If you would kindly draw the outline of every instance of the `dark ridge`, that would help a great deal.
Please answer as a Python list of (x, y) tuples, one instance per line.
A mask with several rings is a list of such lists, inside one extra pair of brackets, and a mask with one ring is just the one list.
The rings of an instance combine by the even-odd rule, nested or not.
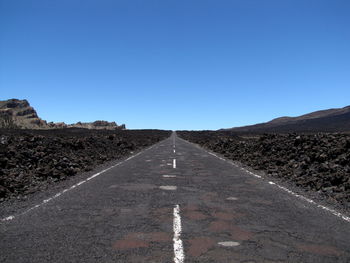
[(269, 122), (246, 126), (234, 128), (226, 129), (227, 130), (239, 133), (278, 133), (301, 132), (350, 132), (350, 106), (348, 106), (343, 108), (318, 111), (296, 117), (282, 117), (274, 119)]

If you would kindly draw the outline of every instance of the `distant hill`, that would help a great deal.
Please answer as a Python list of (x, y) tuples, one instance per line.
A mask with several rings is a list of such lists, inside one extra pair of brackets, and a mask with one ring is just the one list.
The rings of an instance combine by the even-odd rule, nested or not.
[(350, 106), (346, 106), (348, 107), (316, 111), (303, 115), (295, 117), (282, 117), (274, 119), (269, 122), (246, 126), (227, 129), (226, 130), (242, 133), (252, 133), (275, 132), (279, 133), (288, 132), (350, 132)]
[(84, 123), (80, 122), (73, 124), (65, 124), (64, 122), (58, 123), (48, 122), (39, 118), (38, 114), (34, 108), (30, 106), (29, 102), (27, 100), (9, 99), (10, 100), (0, 101), (0, 128), (29, 129), (50, 129), (73, 128), (98, 129), (109, 129), (107, 130), (125, 129), (125, 124), (119, 126), (114, 122), (110, 122), (98, 120), (99, 121)]

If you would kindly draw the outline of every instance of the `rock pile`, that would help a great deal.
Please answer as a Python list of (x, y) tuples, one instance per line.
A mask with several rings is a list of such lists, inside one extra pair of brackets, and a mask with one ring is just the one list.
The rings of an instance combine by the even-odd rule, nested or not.
[(135, 131), (131, 130), (109, 131), (94, 131), (83, 129), (65, 129), (61, 130), (40, 131), (38, 130), (0, 130), (0, 201), (13, 197), (20, 197), (37, 191), (46, 188), (48, 184), (56, 181), (63, 180), (80, 172), (91, 170), (98, 165), (110, 160), (117, 159), (123, 156), (128, 155), (135, 151), (151, 145), (169, 136), (171, 131), (147, 130), (139, 130)]
[(251, 137), (239, 137), (227, 132), (177, 132), (181, 137), (185, 139), (201, 145), (209, 149), (219, 153), (230, 159), (239, 161), (257, 170), (263, 170), (268, 174), (272, 176), (282, 178), (308, 190), (317, 191), (329, 198), (334, 199), (346, 207), (350, 208), (350, 134), (332, 134), (328, 133), (308, 134), (268, 134)]

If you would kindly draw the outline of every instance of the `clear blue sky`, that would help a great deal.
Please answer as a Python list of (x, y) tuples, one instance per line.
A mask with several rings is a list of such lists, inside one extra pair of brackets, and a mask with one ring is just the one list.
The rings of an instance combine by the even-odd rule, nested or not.
[(68, 123), (101, 119), (126, 124), (128, 128), (196, 129), (216, 129), (258, 123), (280, 116), (294, 116), (320, 109), (350, 105), (350, 0), (191, 0), (93, 0), (0, 0), (0, 99), (16, 98), (27, 99), (35, 107), (42, 118), (51, 121), (64, 121)]

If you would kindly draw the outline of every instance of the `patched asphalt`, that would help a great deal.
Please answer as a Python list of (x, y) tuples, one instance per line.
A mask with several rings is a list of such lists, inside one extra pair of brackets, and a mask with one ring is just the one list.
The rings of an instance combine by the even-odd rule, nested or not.
[[(14, 214), (15, 219), (0, 223), (0, 262), (174, 262), (173, 234), (173, 208), (179, 204), (182, 227), (181, 238), (183, 242), (185, 262), (350, 262), (350, 223), (316, 206), (278, 189), (263, 179), (257, 178), (228, 162), (221, 160), (202, 149), (179, 138), (174, 135), (132, 158), (45, 204), (23, 215)], [(173, 165), (176, 158), (176, 169)]]

